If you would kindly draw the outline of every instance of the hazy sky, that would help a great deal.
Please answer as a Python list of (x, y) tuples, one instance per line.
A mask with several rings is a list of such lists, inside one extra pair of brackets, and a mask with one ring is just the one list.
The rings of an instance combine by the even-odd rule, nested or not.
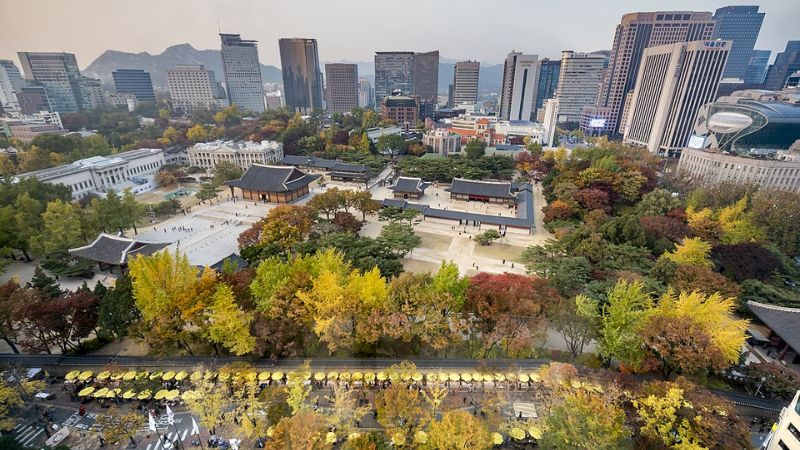
[[(611, 48), (615, 26), (625, 12), (663, 10), (714, 10), (718, 7), (737, 3), (703, 0), (507, 0), (408, 0), (401, 2), (376, 0), (0, 0), (4, 18), (0, 36), (0, 58), (16, 59), (16, 51), (63, 51), (75, 53), (82, 69), (106, 49), (134, 52), (159, 53), (172, 44), (188, 43), (198, 49), (219, 48), (218, 21), (223, 32), (241, 33), (244, 38), (258, 40), (261, 63), (279, 66), (277, 39), (281, 37), (307, 37), (318, 39), (321, 61), (370, 61), (374, 51), (404, 50), (423, 51), (438, 49), (442, 57), (499, 63), (511, 49), (557, 58), (562, 50), (590, 51)], [(800, 39), (800, 0), (762, 0), (758, 3), (766, 14), (756, 48), (781, 51), (787, 40)]]

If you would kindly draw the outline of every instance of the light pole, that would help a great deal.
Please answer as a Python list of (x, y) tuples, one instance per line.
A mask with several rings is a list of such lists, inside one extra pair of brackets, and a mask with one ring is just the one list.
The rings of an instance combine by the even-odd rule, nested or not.
[(762, 377), (759, 384), (756, 392), (754, 396), (758, 396), (758, 395), (763, 384), (766, 380), (765, 377)]

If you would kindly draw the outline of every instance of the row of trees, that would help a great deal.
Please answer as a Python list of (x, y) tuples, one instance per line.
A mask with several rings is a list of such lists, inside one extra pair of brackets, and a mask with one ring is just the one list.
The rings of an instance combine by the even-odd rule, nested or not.
[(512, 158), (500, 155), (488, 156), (464, 157), (456, 155), (445, 158), (435, 158), (429, 159), (425, 158), (407, 157), (397, 161), (397, 168), (404, 176), (419, 177), (425, 180), (447, 183), (451, 182), (453, 178), (484, 179), (488, 178), (495, 179), (511, 179), (515, 164)]

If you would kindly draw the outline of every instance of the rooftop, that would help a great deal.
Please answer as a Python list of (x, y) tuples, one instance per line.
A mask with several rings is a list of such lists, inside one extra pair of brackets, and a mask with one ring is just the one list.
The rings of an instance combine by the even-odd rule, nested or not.
[(114, 265), (122, 265), (126, 264), (129, 257), (137, 255), (150, 255), (168, 246), (170, 243), (158, 242), (144, 242), (122, 236), (117, 236), (105, 233), (101, 233), (93, 242), (85, 246), (69, 249), (69, 253), (74, 256), (82, 257), (94, 261)]
[(498, 198), (503, 198), (514, 199), (517, 197), (511, 193), (511, 182), (498, 182), (471, 180), (460, 178), (454, 178), (449, 190), (451, 193), (462, 194), (467, 194)]
[(393, 186), (392, 185), (389, 189), (396, 192), (419, 193), (424, 193), (425, 189), (431, 184), (425, 182), (420, 178), (403, 177), (399, 177)]
[(747, 306), (752, 312), (786, 343), (797, 352), (800, 352), (800, 308), (791, 308), (748, 301)]
[(96, 156), (78, 160), (73, 163), (18, 175), (18, 179), (29, 177), (35, 177), (41, 181), (45, 181), (70, 174), (92, 169), (100, 169), (116, 165), (120, 165), (139, 158), (147, 156), (164, 151), (160, 149), (141, 148), (108, 156)]
[(223, 151), (231, 151), (235, 152), (242, 151), (260, 151), (278, 149), (282, 148), (283, 144), (276, 141), (270, 141), (264, 140), (259, 143), (250, 141), (232, 141), (218, 140), (209, 142), (195, 144), (190, 150), (194, 150), (210, 152)]
[(320, 176), (308, 174), (292, 166), (273, 166), (253, 164), (240, 179), (227, 181), (227, 185), (244, 189), (262, 192), (286, 192), (295, 190), (308, 185)]

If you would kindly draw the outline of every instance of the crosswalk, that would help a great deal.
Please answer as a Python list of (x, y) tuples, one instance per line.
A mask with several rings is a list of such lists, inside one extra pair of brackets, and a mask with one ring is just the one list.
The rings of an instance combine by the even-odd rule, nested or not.
[[(181, 443), (185, 440), (190, 430), (186, 429), (182, 431), (170, 432), (164, 434), (160, 431), (162, 439), (154, 443), (148, 444), (144, 450), (175, 450), (171, 443), (177, 438)], [(163, 437), (166, 436), (166, 440), (169, 444), (165, 445)]]
[(13, 439), (19, 443), (24, 447), (32, 446), (39, 439), (45, 439), (44, 431), (40, 424), (35, 423), (25, 423), (19, 424), (13, 429), (12, 434)]

